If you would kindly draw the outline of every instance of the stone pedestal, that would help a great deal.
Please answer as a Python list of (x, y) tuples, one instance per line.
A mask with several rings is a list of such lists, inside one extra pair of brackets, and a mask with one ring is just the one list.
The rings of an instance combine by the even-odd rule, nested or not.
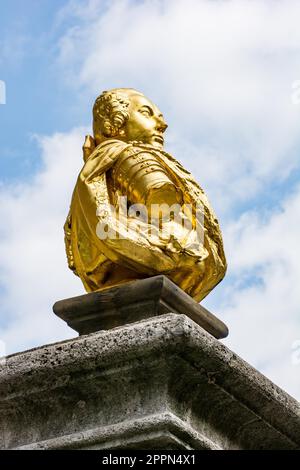
[(220, 339), (228, 336), (228, 329), (224, 323), (194, 300), (164, 275), (160, 275), (149, 278), (130, 282), (111, 288), (56, 302), (53, 308), (55, 314), (65, 321), (72, 328), (80, 334), (88, 334), (96, 331), (109, 329), (146, 319), (166, 313), (178, 313), (187, 315), (195, 322), (215, 337)]
[(157, 316), (108, 330), (81, 336), (74, 339), (38, 348), (10, 356), (1, 368), (0, 381), (0, 448), (5, 449), (236, 449), (300, 449), (300, 406), (296, 401), (241, 359), (186, 315), (170, 313)]

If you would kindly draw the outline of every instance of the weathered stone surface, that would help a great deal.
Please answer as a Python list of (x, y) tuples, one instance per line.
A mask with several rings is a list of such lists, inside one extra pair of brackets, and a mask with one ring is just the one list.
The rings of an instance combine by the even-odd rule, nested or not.
[(183, 314), (166, 314), (125, 326), (42, 347), (8, 357), (6, 366), (1, 366), (0, 379), (0, 448), (5, 449), (13, 448), (34, 449), (64, 449), (68, 448), (89, 449), (115, 449), (119, 448), (164, 449), (300, 449), (300, 406), (297, 402)]
[(159, 275), (149, 278), (135, 281), (107, 289), (56, 302), (53, 307), (54, 313), (65, 321), (72, 328), (80, 334), (88, 334), (96, 331), (109, 329), (155, 316), (167, 313), (178, 313), (185, 314), (216, 338), (225, 338), (229, 333), (226, 325), (207, 310), (196, 302), (187, 294), (165, 276)]

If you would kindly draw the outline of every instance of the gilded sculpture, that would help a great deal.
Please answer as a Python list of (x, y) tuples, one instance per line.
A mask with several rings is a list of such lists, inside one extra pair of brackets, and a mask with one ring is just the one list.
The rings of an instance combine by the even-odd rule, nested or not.
[(164, 135), (167, 125), (159, 108), (141, 93), (133, 89), (119, 88), (104, 92), (96, 99), (93, 111), (93, 136), (87, 136), (83, 147), (84, 165), (79, 175), (74, 191), (69, 214), (65, 224), (65, 241), (69, 267), (82, 281), (86, 290), (90, 292), (163, 273), (196, 300), (200, 301), (222, 280), (226, 271), (226, 264), (221, 233), (218, 222), (205, 194), (189, 172), (172, 156), (164, 151)]

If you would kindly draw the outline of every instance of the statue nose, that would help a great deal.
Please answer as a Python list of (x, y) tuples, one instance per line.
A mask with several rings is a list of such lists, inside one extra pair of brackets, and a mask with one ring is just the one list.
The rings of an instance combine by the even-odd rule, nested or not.
[(167, 129), (168, 125), (163, 121), (161, 119), (158, 123), (156, 128), (158, 131), (163, 133)]

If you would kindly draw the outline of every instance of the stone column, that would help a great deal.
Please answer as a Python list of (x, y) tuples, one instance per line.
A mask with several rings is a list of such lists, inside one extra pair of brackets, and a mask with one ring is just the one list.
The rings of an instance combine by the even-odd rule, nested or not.
[(296, 401), (241, 359), (184, 313), (162, 313), (104, 331), (99, 331), (9, 356), (1, 368), (0, 381), (0, 448), (5, 449), (241, 449), (300, 449), (300, 406)]

